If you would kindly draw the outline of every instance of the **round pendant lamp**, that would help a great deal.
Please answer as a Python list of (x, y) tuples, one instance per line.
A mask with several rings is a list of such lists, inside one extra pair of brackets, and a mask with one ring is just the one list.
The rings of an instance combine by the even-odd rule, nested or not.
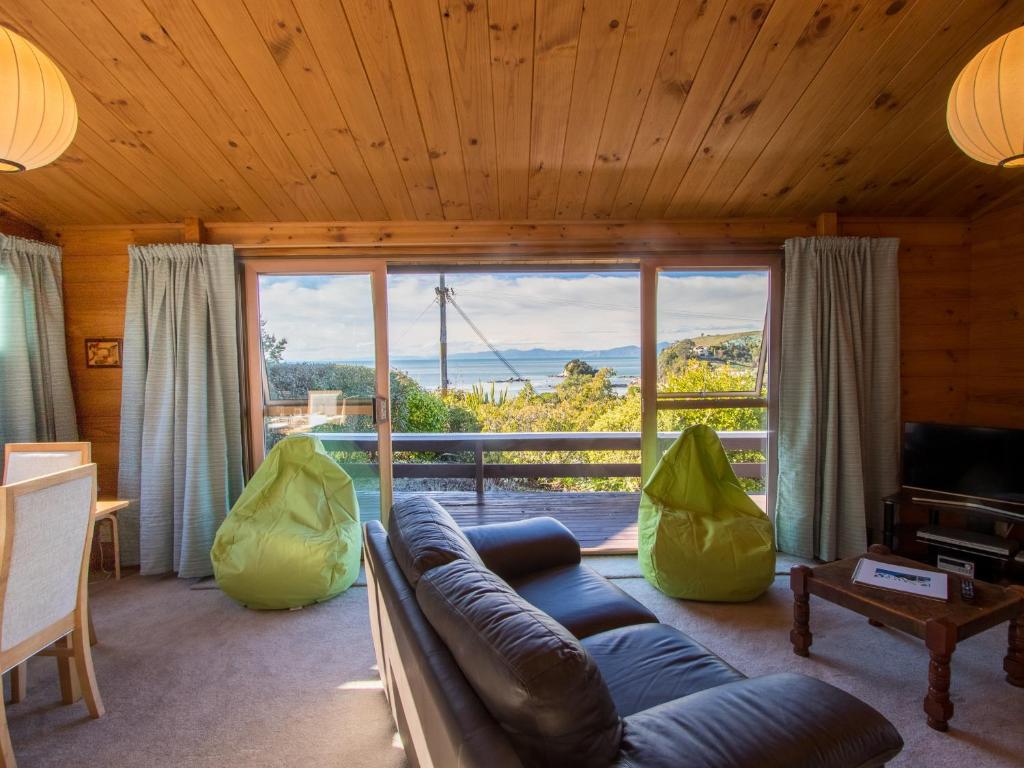
[(78, 119), (76, 104), (66, 79), (53, 62), (33, 44), (5, 28), (0, 27), (0, 172), (13, 173), (37, 168), (53, 161), (67, 149), (75, 135)]
[(1005, 167), (1024, 167), (1024, 26), (1005, 34), (981, 50), (960, 73), (952, 88), (947, 105), (947, 125), (952, 138), (967, 155), (983, 163)]

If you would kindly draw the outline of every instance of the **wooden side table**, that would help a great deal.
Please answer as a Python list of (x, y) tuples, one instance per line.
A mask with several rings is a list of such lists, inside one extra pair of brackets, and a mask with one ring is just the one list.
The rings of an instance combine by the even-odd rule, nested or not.
[[(94, 515), (94, 521), (96, 525), (104, 521), (108, 521), (111, 528), (114, 558), (115, 579), (119, 580), (121, 576), (119, 542), (119, 533), (117, 513), (129, 506), (130, 502), (126, 500), (97, 500)], [(90, 642), (95, 646), (95, 636), (90, 624)]]
[(923, 704), (928, 725), (939, 731), (946, 731), (954, 709), (949, 696), (951, 658), (958, 642), (1009, 620), (1008, 651), (1003, 664), (1007, 681), (1014, 686), (1024, 687), (1024, 588), (1015, 585), (1007, 588), (975, 581), (976, 599), (968, 603), (961, 599), (958, 577), (911, 560), (892, 555), (885, 546), (875, 545), (869, 551), (870, 558), (896, 565), (934, 571), (950, 577), (950, 599), (944, 602), (854, 583), (851, 577), (861, 557), (849, 558), (813, 568), (798, 565), (791, 570), (791, 586), (794, 596), (794, 625), (790, 635), (794, 653), (807, 657), (813, 638), (809, 627), (810, 595), (814, 595), (865, 616), (873, 626), (885, 625), (923, 640), (930, 654), (928, 688)]

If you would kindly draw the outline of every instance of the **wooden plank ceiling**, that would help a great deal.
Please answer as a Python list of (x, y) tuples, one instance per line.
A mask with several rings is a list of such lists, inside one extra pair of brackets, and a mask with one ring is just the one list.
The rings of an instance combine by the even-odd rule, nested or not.
[(1023, 0), (313, 0), (3, 0), (0, 21), (49, 53), (69, 78), (82, 118), (74, 144), (58, 162), (44, 169), (0, 178), (0, 204), (35, 224), (169, 222), (192, 216), (221, 221), (620, 219), (809, 216), (825, 210), (855, 215), (966, 215), (1024, 192), (1024, 172), (979, 165), (959, 152), (945, 132), (944, 111), (949, 87), (961, 67), (986, 43), (1024, 22)]

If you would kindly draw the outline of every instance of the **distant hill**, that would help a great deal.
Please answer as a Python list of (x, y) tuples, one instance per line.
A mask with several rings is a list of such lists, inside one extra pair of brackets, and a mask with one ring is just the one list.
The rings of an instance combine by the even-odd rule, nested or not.
[(756, 364), (762, 334), (761, 330), (705, 335), (681, 339), (659, 350), (658, 363), (659, 371), (668, 372), (690, 359), (704, 360), (716, 364), (728, 363), (743, 366), (752, 366)]
[[(542, 348), (522, 349), (507, 349), (499, 350), (503, 355), (511, 360), (522, 359), (550, 359), (569, 360), (577, 358), (589, 361), (605, 358), (639, 357), (641, 349), (636, 345), (624, 346), (601, 350), (569, 349), (546, 349)], [(494, 354), (489, 351), (449, 354), (449, 360), (467, 360), (492, 359)], [(662, 343), (658, 345), (659, 351), (666, 347), (669, 343)]]
[[(521, 349), (500, 349), (501, 354), (510, 359), (551, 359), (570, 360), (576, 358), (589, 362), (600, 362), (602, 358), (640, 357), (640, 347), (636, 345), (627, 345), (603, 350), (571, 349), (547, 349), (543, 348)], [(720, 334), (695, 336), (673, 342), (660, 342), (657, 347), (659, 353), (670, 347), (690, 341), (694, 346), (713, 347), (750, 337), (760, 338), (761, 330), (755, 330)], [(489, 350), (480, 352), (449, 354), (449, 360), (467, 360), (490, 359), (494, 356)]]
[[(552, 359), (566, 361), (576, 358), (599, 365), (602, 359), (617, 358), (639, 358), (641, 351), (639, 345), (629, 345), (605, 349), (550, 349), (542, 348), (520, 349), (505, 349), (499, 350), (502, 355), (513, 361), (520, 359)], [(659, 354), (668, 348), (690, 341), (696, 346), (713, 347), (750, 336), (760, 337), (761, 330), (744, 331), (722, 334), (696, 336), (671, 342), (660, 342), (657, 346)], [(449, 353), (449, 360), (458, 361), (491, 360), (495, 356), (488, 350), (473, 352)], [(425, 356), (393, 356), (393, 360), (437, 360), (437, 354)]]
[[(707, 347), (718, 346), (725, 343), (742, 339), (749, 336), (759, 338), (762, 332), (759, 330), (755, 331), (745, 331), (725, 334), (711, 335), (703, 335), (679, 341), (693, 341), (694, 345)], [(665, 347), (670, 346), (666, 344)]]

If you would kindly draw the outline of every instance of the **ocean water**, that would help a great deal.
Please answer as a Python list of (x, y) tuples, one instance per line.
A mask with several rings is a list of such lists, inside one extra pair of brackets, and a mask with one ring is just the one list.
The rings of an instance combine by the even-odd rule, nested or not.
[[(497, 390), (507, 389), (509, 395), (513, 395), (523, 388), (523, 382), (509, 381), (513, 374), (496, 358), (484, 359), (450, 359), (448, 365), (449, 387), (469, 391), (477, 383), (489, 388), (493, 381)], [(507, 356), (508, 360), (524, 378), (528, 379), (537, 392), (551, 392), (562, 379), (560, 375), (568, 359), (521, 356)], [(437, 389), (440, 385), (439, 360), (433, 359), (399, 357), (391, 360), (392, 369), (403, 371), (428, 390)], [(621, 393), (640, 376), (640, 357), (603, 357), (586, 360), (595, 368), (612, 368), (615, 372), (611, 383)]]

